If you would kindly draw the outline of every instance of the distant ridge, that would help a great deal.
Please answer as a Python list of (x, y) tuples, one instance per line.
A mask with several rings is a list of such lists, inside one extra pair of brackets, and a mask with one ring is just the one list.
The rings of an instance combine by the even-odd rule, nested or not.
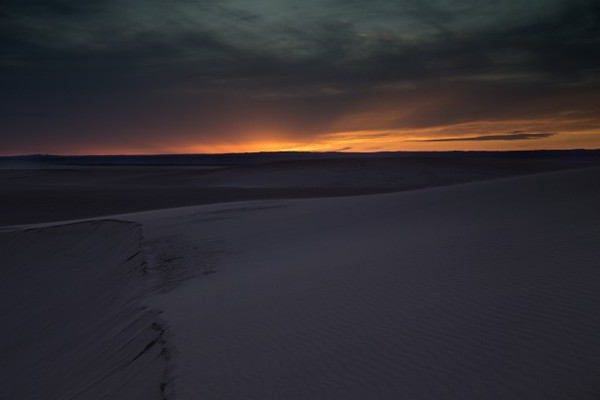
[(374, 153), (342, 152), (265, 152), (243, 153), (203, 154), (167, 154), (145, 155), (59, 155), (41, 154), (10, 156), (0, 156), (0, 164), (4, 162), (26, 162), (49, 165), (111, 166), (210, 166), (245, 165), (271, 162), (328, 159), (362, 158), (401, 157), (414, 158), (433, 157), (470, 158), (533, 158), (546, 159), (550, 158), (567, 159), (577, 158), (581, 159), (600, 160), (600, 150), (573, 149), (573, 150), (495, 151), (460, 151), (438, 152), (378, 152)]

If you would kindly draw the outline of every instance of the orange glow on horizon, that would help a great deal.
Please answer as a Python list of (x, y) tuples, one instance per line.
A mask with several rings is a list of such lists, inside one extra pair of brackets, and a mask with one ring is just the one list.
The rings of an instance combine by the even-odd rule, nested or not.
[[(600, 129), (596, 121), (588, 119), (574, 120), (547, 119), (537, 120), (481, 121), (418, 129), (375, 129), (338, 131), (305, 137), (288, 135), (246, 133), (236, 137), (220, 141), (214, 138), (207, 142), (191, 138), (199, 136), (190, 133), (182, 135), (177, 142), (173, 138), (170, 144), (157, 143), (140, 148), (133, 144), (129, 147), (111, 147), (109, 143), (97, 147), (92, 144), (78, 148), (73, 143), (73, 148), (56, 154), (83, 155), (108, 155), (193, 154), (245, 153), (291, 151), (314, 152), (370, 152), (393, 151), (479, 151), (590, 149), (600, 149)], [(454, 140), (480, 137), (488, 135), (496, 136), (517, 131), (532, 133), (552, 133), (547, 137), (523, 140)], [(432, 141), (432, 139), (452, 139), (452, 141)], [(37, 153), (54, 153), (46, 150)]]
[[(209, 154), (226, 153), (243, 153), (280, 151), (345, 152), (414, 151), (482, 151), (562, 149), (600, 149), (600, 128), (595, 128), (595, 121), (586, 120), (572, 121), (561, 121), (554, 118), (544, 120), (486, 121), (419, 129), (386, 129), (345, 131), (322, 134), (303, 140), (292, 140), (288, 137), (280, 139), (273, 135), (261, 140), (254, 140), (250, 138), (237, 142), (184, 146), (174, 151), (180, 153), (205, 153)], [(464, 139), (520, 131), (531, 133), (552, 133), (547, 137), (524, 140), (490, 140), (430, 141), (434, 139)]]

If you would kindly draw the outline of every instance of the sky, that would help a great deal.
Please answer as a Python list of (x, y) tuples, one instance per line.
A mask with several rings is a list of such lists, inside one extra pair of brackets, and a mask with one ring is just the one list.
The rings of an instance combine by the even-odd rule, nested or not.
[(0, 4), (0, 154), (127, 154), (244, 152), (290, 150), (313, 151), (480, 150), (600, 148), (600, 0), (85, 0), (3, 0)]

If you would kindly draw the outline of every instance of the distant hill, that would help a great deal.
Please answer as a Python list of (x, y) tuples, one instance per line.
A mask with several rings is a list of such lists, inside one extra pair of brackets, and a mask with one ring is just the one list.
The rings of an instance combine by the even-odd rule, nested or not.
[(114, 166), (211, 166), (246, 165), (270, 162), (324, 159), (371, 158), (394, 157), (418, 157), (487, 158), (501, 158), (578, 159), (582, 161), (600, 161), (600, 150), (581, 150), (550, 150), (528, 151), (463, 151), (441, 152), (387, 152), (365, 153), (329, 152), (269, 152), (247, 153), (209, 154), (108, 155), (93, 155), (73, 156), (40, 154), (30, 155), (0, 157), (0, 164), (15, 163), (29, 163), (45, 165)]

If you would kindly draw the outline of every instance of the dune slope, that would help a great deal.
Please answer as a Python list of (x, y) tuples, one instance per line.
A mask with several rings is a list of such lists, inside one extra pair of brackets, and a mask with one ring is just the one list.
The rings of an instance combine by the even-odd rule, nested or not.
[(144, 294), (142, 279), (144, 261), (140, 246), (140, 229), (137, 224), (114, 221), (97, 221), (44, 228), (0, 233), (0, 247), (2, 275), (0, 282), (0, 302), (3, 328), (0, 334), (0, 399), (169, 399), (168, 352), (165, 346), (164, 329), (156, 314), (142, 305), (141, 299)]
[[(204, 206), (139, 214), (128, 216), (144, 225), (147, 253), (154, 269), (170, 268), (163, 278), (163, 292), (149, 300), (156, 308), (164, 309), (178, 353), (177, 387), (179, 399), (375, 399), (594, 399), (600, 397), (600, 290), (600, 213), (599, 168), (522, 177), (410, 192), (350, 198), (250, 202)], [(217, 273), (201, 274), (209, 268)]]

